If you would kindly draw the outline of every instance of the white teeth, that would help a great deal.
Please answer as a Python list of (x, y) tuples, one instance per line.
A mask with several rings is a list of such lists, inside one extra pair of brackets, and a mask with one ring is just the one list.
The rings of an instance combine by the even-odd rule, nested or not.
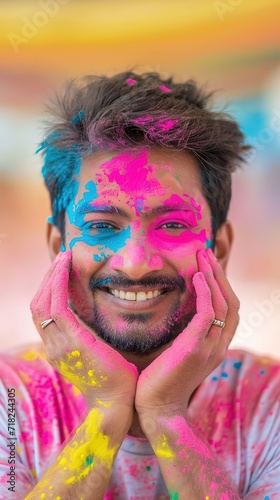
[(136, 296), (136, 300), (139, 301), (143, 301), (147, 300), (147, 294), (144, 292), (137, 292)]
[(110, 289), (110, 293), (111, 293), (116, 297), (126, 300), (131, 301), (143, 301), (158, 297), (158, 296), (162, 294), (164, 292), (161, 290), (157, 290), (145, 292), (146, 291), (136, 292), (132, 292), (130, 291), (126, 292), (122, 290), (112, 289)]

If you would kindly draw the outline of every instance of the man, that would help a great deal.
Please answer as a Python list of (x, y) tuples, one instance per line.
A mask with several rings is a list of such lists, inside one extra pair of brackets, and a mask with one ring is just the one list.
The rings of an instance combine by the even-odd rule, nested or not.
[[(31, 304), (33, 319), (45, 346), (3, 355), (1, 368), (3, 405), (8, 392), (14, 415), (10, 425), (11, 438), (8, 445), (4, 406), (1, 445), (1, 498), (54, 499), (225, 499), (280, 499), (280, 474), (279, 363), (240, 351), (227, 351), (238, 324), (238, 300), (224, 275), (232, 241), (232, 229), (227, 217), (231, 193), (231, 173), (249, 150), (236, 123), (226, 115), (210, 110), (209, 97), (191, 81), (177, 85), (171, 79), (164, 81), (156, 74), (122, 73), (111, 78), (93, 77), (71, 84), (56, 102), (53, 112), (55, 118), (40, 149), (44, 154), (43, 176), (51, 197), (52, 215), (48, 225), (48, 243), (52, 264)], [(11, 471), (9, 457), (14, 459)]]

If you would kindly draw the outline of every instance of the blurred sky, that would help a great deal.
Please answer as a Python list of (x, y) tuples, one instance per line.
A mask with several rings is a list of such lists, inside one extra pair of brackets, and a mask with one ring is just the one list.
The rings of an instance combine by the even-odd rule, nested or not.
[(0, 349), (39, 338), (30, 318), (29, 303), (49, 265), (49, 259), (45, 243), (45, 220), (49, 212), (49, 203), (40, 176), (40, 159), (33, 154), (41, 137), (44, 102), (55, 88), (59, 89), (65, 79), (93, 73), (111, 74), (134, 67), (137, 72), (156, 71), (167, 77), (173, 75), (178, 80), (193, 78), (218, 91), (217, 106), (226, 106), (238, 120), (242, 129), (255, 148), (244, 170), (233, 177), (233, 197), (230, 218), (234, 222), (236, 236), (229, 271), (230, 280), (241, 300), (241, 323), (232, 346), (280, 356), (280, 267), (280, 32), (279, 28), (280, 0), (172, 0), (106, 0), (80, 1), (76, 0), (4, 1), (0, 3), (0, 302)]

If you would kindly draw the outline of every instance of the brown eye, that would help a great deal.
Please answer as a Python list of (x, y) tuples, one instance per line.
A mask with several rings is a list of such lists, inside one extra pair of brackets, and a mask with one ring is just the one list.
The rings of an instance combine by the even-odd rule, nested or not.
[(166, 228), (171, 229), (175, 228), (175, 229), (179, 228), (183, 228), (187, 227), (182, 224), (177, 222), (171, 222), (163, 224), (160, 228)]

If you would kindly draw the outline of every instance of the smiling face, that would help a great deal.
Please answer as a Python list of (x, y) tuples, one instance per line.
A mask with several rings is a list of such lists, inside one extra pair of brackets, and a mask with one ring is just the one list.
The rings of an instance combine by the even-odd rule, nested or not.
[(75, 199), (67, 208), (65, 227), (65, 247), (72, 250), (72, 268), (69, 298), (73, 309), (88, 327), (92, 328), (98, 336), (123, 352), (146, 353), (166, 345), (180, 333), (195, 313), (195, 298), (191, 282), (193, 274), (197, 271), (196, 253), (210, 244), (211, 236), (211, 216), (209, 207), (203, 195), (198, 166), (192, 157), (182, 152), (170, 152), (154, 149), (143, 149), (137, 152), (100, 153), (84, 160), (76, 185), (77, 191)]

